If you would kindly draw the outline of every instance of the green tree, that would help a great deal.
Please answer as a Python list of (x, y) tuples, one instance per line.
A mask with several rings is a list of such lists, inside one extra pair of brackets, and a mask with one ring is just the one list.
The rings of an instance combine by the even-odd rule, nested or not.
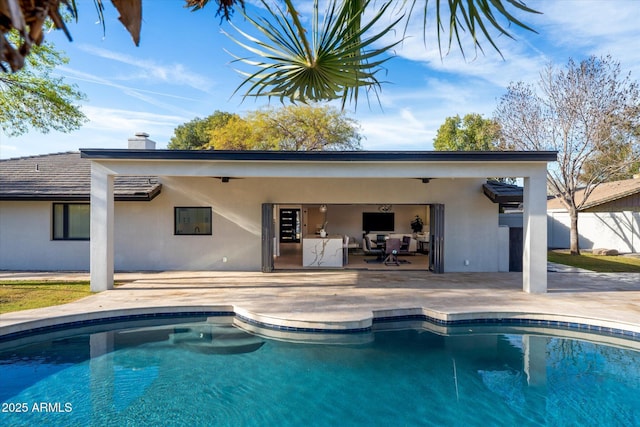
[[(566, 208), (571, 218), (570, 235), (570, 250), (572, 254), (579, 254), (578, 213), (593, 191), (599, 185), (640, 160), (640, 147), (637, 130), (640, 123), (640, 85), (628, 75), (621, 75), (620, 64), (608, 56), (599, 58), (592, 56), (578, 64), (571, 59), (564, 69), (549, 65), (542, 71), (538, 86), (539, 91), (532, 85), (519, 82), (510, 85), (506, 94), (501, 97), (495, 115), (505, 141), (517, 149), (558, 151), (558, 164), (549, 168), (547, 178), (550, 189)], [(580, 187), (585, 189), (584, 198), (576, 199), (576, 192)], [(588, 173), (589, 168), (595, 165), (596, 173)], [(605, 154), (615, 152), (613, 158)], [(603, 161), (602, 155), (611, 161)]]
[(580, 182), (596, 182), (613, 181), (630, 179), (640, 172), (640, 160), (634, 162), (627, 159), (634, 157), (632, 151), (634, 146), (638, 146), (640, 142), (631, 143), (618, 137), (617, 139), (612, 139), (611, 142), (603, 147), (586, 160), (582, 170)]
[(229, 121), (238, 117), (236, 114), (219, 111), (215, 111), (213, 114), (205, 118), (196, 118), (177, 127), (168, 145), (168, 149), (178, 149), (193, 150), (206, 148), (210, 140), (210, 132), (217, 128), (224, 127)]
[(210, 149), (223, 150), (266, 150), (275, 149), (275, 144), (270, 143), (267, 131), (262, 123), (257, 123), (250, 118), (243, 118), (238, 116), (230, 120), (225, 126), (212, 130), (209, 135), (209, 141), (206, 147)]
[(343, 150), (361, 150), (361, 139), (358, 122), (347, 116), (343, 111), (329, 106), (307, 105), (302, 104), (286, 106), (279, 108), (270, 108), (259, 110), (249, 114), (247, 119), (264, 135), (262, 139), (266, 146), (271, 146), (275, 149), (289, 151), (320, 151)]
[(497, 150), (502, 149), (500, 142), (500, 127), (494, 120), (482, 118), (482, 115), (475, 113), (469, 113), (462, 118), (458, 115), (446, 118), (445, 123), (441, 125), (434, 140), (434, 149), (444, 151), (480, 151)]
[[(86, 97), (73, 85), (66, 84), (62, 77), (55, 77), (51, 74), (56, 66), (67, 63), (68, 59), (60, 52), (56, 51), (52, 45), (45, 43), (32, 48), (32, 54), (27, 58), (25, 67), (18, 73), (0, 73), (0, 126), (3, 132), (10, 136), (17, 136), (28, 132), (30, 128), (46, 134), (51, 130), (69, 132), (79, 128), (87, 119), (75, 102), (82, 100)], [(10, 39), (16, 36), (11, 34)]]
[(346, 150), (361, 150), (361, 139), (358, 122), (347, 116), (345, 112), (334, 107), (302, 104), (275, 108), (271, 107), (249, 112), (244, 117), (234, 114), (218, 112), (204, 119), (196, 119), (179, 126), (169, 145), (170, 149), (260, 150), (307, 151)]

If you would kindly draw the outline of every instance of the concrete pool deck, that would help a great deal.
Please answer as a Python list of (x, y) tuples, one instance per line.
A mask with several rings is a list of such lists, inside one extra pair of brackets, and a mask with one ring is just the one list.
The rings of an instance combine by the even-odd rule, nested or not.
[[(524, 319), (571, 323), (631, 332), (634, 339), (640, 339), (640, 273), (548, 272), (548, 294), (528, 294), (523, 292), (521, 273), (449, 273), (438, 275), (422, 271), (288, 271), (270, 273), (252, 272), (163, 272), (115, 273), (116, 282), (123, 283), (115, 289), (98, 293), (74, 302), (58, 306), (0, 314), (0, 337), (32, 329), (49, 327), (58, 324), (122, 316), (154, 313), (228, 311), (254, 322), (274, 327), (341, 331), (371, 327), (373, 318), (423, 315), (444, 323), (469, 320), (496, 319)], [(88, 280), (88, 273), (0, 272), (0, 280)]]

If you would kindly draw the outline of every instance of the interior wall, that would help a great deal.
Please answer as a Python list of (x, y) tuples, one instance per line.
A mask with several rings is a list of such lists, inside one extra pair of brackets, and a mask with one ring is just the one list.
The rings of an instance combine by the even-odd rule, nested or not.
[[(302, 221), (303, 237), (310, 235), (315, 235), (323, 227), (325, 222), (328, 221), (329, 215), (329, 210), (327, 207), (327, 212), (320, 212), (320, 205), (304, 205), (302, 212)], [(336, 232), (331, 232), (331, 234), (339, 234)]]
[[(346, 235), (360, 239), (365, 231), (362, 227), (362, 212), (380, 212), (381, 204), (364, 204), (366, 205), (355, 204), (351, 205), (335, 204), (328, 205), (327, 216), (328, 223), (326, 229), (329, 234), (333, 234)], [(424, 231), (428, 231), (428, 207), (423, 205), (411, 205), (398, 204), (390, 205), (389, 211), (394, 213), (395, 228), (393, 232), (387, 232), (385, 233), (411, 234), (412, 232), (410, 224), (417, 214), (422, 218), (425, 225)], [(311, 220), (311, 230), (315, 229), (315, 225)], [(308, 210), (312, 212), (313, 208)]]

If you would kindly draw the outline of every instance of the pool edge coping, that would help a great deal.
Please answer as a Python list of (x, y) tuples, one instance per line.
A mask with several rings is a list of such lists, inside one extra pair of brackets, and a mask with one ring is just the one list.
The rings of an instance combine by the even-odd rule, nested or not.
[(414, 320), (425, 321), (437, 326), (449, 327), (479, 325), (496, 326), (502, 325), (557, 328), (592, 333), (610, 335), (640, 342), (640, 325), (610, 320), (580, 316), (535, 312), (486, 311), (447, 313), (420, 307), (372, 310), (369, 316), (356, 317), (349, 319), (326, 321), (295, 319), (289, 319), (257, 313), (231, 305), (180, 306), (136, 307), (77, 313), (23, 321), (0, 327), (0, 341), (8, 341), (27, 336), (66, 328), (121, 321), (186, 316), (233, 316), (238, 322), (273, 331), (330, 334), (354, 334), (371, 331), (376, 324)]

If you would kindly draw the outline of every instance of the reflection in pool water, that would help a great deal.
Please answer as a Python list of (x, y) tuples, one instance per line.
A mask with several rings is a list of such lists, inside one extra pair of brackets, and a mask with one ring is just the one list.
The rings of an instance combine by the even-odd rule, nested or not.
[(314, 344), (267, 339), (232, 326), (229, 318), (213, 318), (167, 325), (126, 327), (98, 332), (72, 331), (11, 348), (7, 342), (0, 349), (0, 399), (2, 406), (0, 425), (233, 425), (281, 426), (320, 425), (503, 425), (507, 426), (568, 425), (640, 425), (640, 353), (635, 349), (557, 337), (542, 333), (481, 333), (444, 336), (421, 329), (394, 330), (344, 336), (332, 344)]

